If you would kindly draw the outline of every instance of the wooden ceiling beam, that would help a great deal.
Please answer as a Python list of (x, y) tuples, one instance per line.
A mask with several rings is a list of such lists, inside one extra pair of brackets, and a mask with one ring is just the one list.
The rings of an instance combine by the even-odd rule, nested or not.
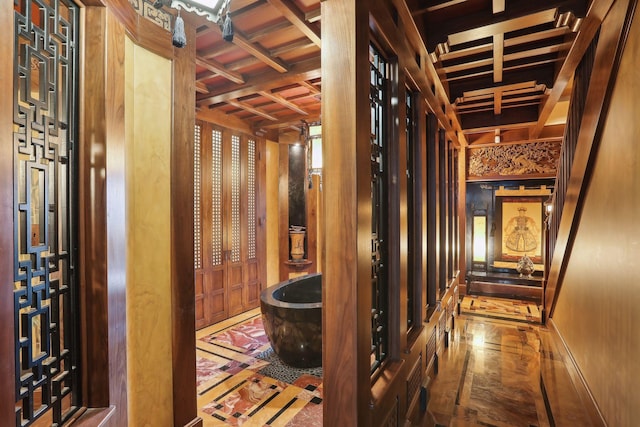
[(575, 71), (585, 52), (591, 43), (603, 20), (614, 2), (613, 0), (594, 0), (590, 6), (574, 42), (569, 51), (566, 58), (561, 67), (554, 82), (553, 87), (548, 97), (542, 102), (537, 123), (532, 128), (530, 134), (530, 138), (537, 138), (541, 133), (545, 125), (555, 106), (560, 99), (567, 85), (572, 78)]
[(506, 85), (484, 88), (475, 90), (465, 91), (463, 94), (463, 99), (466, 100), (487, 95), (489, 94), (493, 94), (496, 92), (507, 92), (525, 89), (529, 89), (530, 90), (536, 87), (536, 81), (525, 81), (522, 82)]
[[(274, 122), (256, 121), (251, 125), (255, 129), (271, 129), (282, 128), (290, 126), (300, 126), (302, 118), (298, 115), (281, 118)], [(310, 115), (304, 118), (305, 121), (312, 123), (320, 120), (320, 115), (319, 113), (315, 115)]]
[[(301, 38), (301, 39), (284, 45), (270, 51), (268, 52), (273, 56), (277, 56), (301, 49), (307, 48), (315, 45), (309, 42), (308, 38)], [(255, 57), (251, 56), (232, 62), (226, 65), (226, 69), (234, 71), (249, 67), (261, 61)], [(202, 75), (197, 77), (200, 79), (210, 78), (212, 75), (206, 76)]]
[(259, 94), (283, 106), (300, 114), (304, 115), (308, 115), (308, 112), (304, 110), (292, 102), (283, 97), (283, 96), (272, 93), (269, 91), (260, 91)]
[(527, 126), (521, 123), (536, 123), (538, 115), (538, 102), (528, 106), (521, 106), (510, 108), (503, 108), (502, 112), (499, 116), (494, 114), (493, 108), (478, 112), (461, 115), (461, 120), (463, 129), (471, 128), (472, 129), (489, 129), (502, 128), (509, 125)]
[[(495, 94), (490, 97), (481, 100), (470, 102), (466, 102), (455, 106), (460, 113), (467, 111), (471, 111), (475, 109), (493, 106), (494, 102)], [(503, 108), (507, 108), (508, 105), (514, 105), (520, 103), (529, 103), (526, 101), (538, 101), (543, 98), (544, 95), (540, 94), (514, 97), (506, 97), (504, 93), (501, 102)]]
[(498, 83), (502, 82), (503, 74), (503, 67), (504, 59), (503, 55), (504, 49), (504, 34), (500, 33), (501, 34), (496, 34), (493, 38), (493, 77), (494, 83)]
[(570, 41), (564, 43), (542, 47), (524, 51), (516, 52), (504, 56), (504, 62), (519, 60), (520, 59), (532, 58), (553, 53), (566, 52), (571, 48), (572, 42)]
[[(286, 29), (292, 27), (291, 23), (287, 21), (281, 21), (267, 26), (248, 34), (244, 34), (248, 42), (255, 43), (270, 35), (274, 32)], [(224, 41), (225, 42), (218, 43), (206, 49), (199, 50), (197, 54), (202, 57), (206, 58), (210, 58), (230, 52), (235, 48), (235, 44)], [(207, 28), (218, 24), (207, 23)], [(212, 28), (209, 32), (215, 32)]]
[(472, 79), (465, 79), (454, 81), (450, 81), (450, 89), (451, 103), (459, 97), (463, 97), (465, 93), (473, 93), (479, 90), (482, 90), (509, 85), (516, 85), (525, 82), (533, 82), (544, 85), (549, 88), (553, 86), (554, 72), (554, 68), (545, 63), (541, 65), (526, 64), (526, 67), (518, 68), (504, 67), (503, 74), (503, 80), (501, 84), (497, 85), (493, 82), (492, 71), (483, 76), (479, 75)]
[(269, 70), (260, 75), (253, 77), (247, 77), (246, 82), (242, 85), (226, 85), (213, 92), (207, 96), (198, 97), (197, 102), (198, 106), (203, 107), (250, 95), (264, 90), (265, 91), (291, 84), (319, 77), (321, 76), (321, 64), (320, 57), (318, 56), (292, 65), (287, 73), (279, 73)]
[(244, 102), (236, 100), (228, 100), (227, 103), (233, 106), (249, 112), (256, 115), (263, 117), (271, 121), (277, 121), (277, 118), (271, 115), (263, 110), (259, 108), (254, 107)]
[[(450, 138), (462, 146), (466, 146), (466, 139), (460, 131), (461, 127), (460, 120), (449, 100), (448, 94), (437, 72), (433, 63), (429, 58), (429, 52), (412, 16), (406, 1), (402, 0), (392, 0), (400, 18), (404, 32), (400, 36), (399, 44), (404, 50), (403, 54), (408, 58), (414, 58), (411, 62), (407, 61), (407, 70), (417, 84), (421, 85), (421, 90), (429, 106), (433, 110), (441, 124), (448, 133)], [(391, 29), (398, 33), (397, 25), (393, 21), (389, 22), (388, 12), (384, 11), (384, 19), (380, 23), (389, 29), (384, 31), (388, 34)], [(415, 60), (417, 52), (422, 59), (419, 65)]]
[(321, 91), (318, 87), (313, 84), (312, 84), (307, 81), (303, 81), (299, 83), (300, 85), (308, 89), (310, 93), (314, 94), (315, 95), (320, 93)]
[(305, 20), (312, 23), (315, 22), (320, 21), (321, 17), (321, 7), (318, 7), (306, 13), (305, 14)]
[[(550, 15), (555, 15), (555, 10), (571, 11), (578, 16), (585, 16), (588, 0), (558, 0), (553, 2), (553, 9), (549, 10), (549, 2), (526, 0), (509, 0), (503, 13), (495, 15), (490, 7), (472, 14), (465, 13), (463, 4), (448, 4), (441, 10), (432, 10), (423, 19), (423, 26), (426, 30), (425, 37), (429, 53), (434, 52), (438, 44), (446, 42), (449, 34), (454, 34), (470, 36), (477, 28), (479, 33), (473, 37), (484, 33), (484, 37), (488, 37), (498, 32), (506, 33), (505, 26), (501, 29), (502, 24), (511, 21), (511, 25), (521, 19), (526, 20), (528, 16), (535, 16), (539, 13)], [(446, 18), (446, 25), (436, 25), (435, 23)], [(554, 16), (552, 16), (548, 22), (554, 22)], [(449, 39), (449, 44), (454, 45), (453, 41)], [(536, 25), (532, 20), (531, 25)]]
[[(234, 34), (233, 41), (231, 43), (239, 47), (280, 73), (284, 73), (288, 71), (289, 66), (282, 61), (271, 56), (268, 50), (255, 43), (251, 42), (239, 29), (234, 29)], [(206, 24), (214, 32), (220, 35), (222, 34), (222, 29), (217, 25), (209, 23), (203, 19)], [(210, 55), (212, 52), (203, 52), (203, 55)]]
[(488, 37), (491, 37), (497, 34), (502, 34), (547, 23), (554, 21), (557, 9), (553, 8), (528, 15), (512, 19), (506, 21), (498, 22), (478, 27), (449, 35), (447, 39), (451, 46), (461, 44)]
[(412, 12), (412, 15), (414, 18), (425, 13), (430, 12), (436, 11), (442, 9), (468, 1), (469, 0), (449, 0), (437, 4), (422, 8)]
[(196, 81), (195, 84), (197, 93), (201, 93), (205, 94), (209, 93), (209, 89), (208, 88), (204, 83), (200, 81)]
[(197, 65), (205, 68), (215, 74), (220, 75), (237, 84), (241, 84), (245, 83), (243, 76), (239, 73), (229, 70), (222, 64), (214, 60), (201, 58), (196, 56), (195, 61)]
[(570, 30), (566, 27), (558, 27), (547, 30), (535, 32), (515, 37), (505, 39), (504, 46), (507, 47), (518, 46), (516, 45), (531, 43), (551, 38), (560, 37), (570, 32)]
[(296, 6), (296, 4), (289, 0), (268, 0), (270, 4), (276, 8), (282, 15), (319, 47), (321, 46), (321, 38), (318, 30), (310, 25), (306, 20), (305, 14)]

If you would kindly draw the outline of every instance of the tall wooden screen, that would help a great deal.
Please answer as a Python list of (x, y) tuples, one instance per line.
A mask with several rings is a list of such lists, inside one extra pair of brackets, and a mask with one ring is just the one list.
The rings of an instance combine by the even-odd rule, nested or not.
[(387, 190), (386, 173), (387, 169), (385, 135), (386, 130), (385, 121), (387, 117), (387, 87), (388, 83), (387, 70), (387, 63), (377, 50), (371, 45), (370, 50), (370, 62), (371, 76), (370, 87), (371, 119), (371, 166), (372, 230), (372, 265), (371, 278), (372, 284), (371, 335), (372, 339), (371, 352), (371, 372), (375, 373), (387, 357), (389, 350), (388, 346), (389, 336), (388, 311), (389, 303), (386, 271), (387, 267)]
[(16, 426), (28, 426), (38, 421), (52, 425), (61, 425), (70, 419), (80, 405), (79, 382), (79, 367), (76, 250), (76, 166), (78, 43), (78, 22), (79, 8), (67, 0), (42, 0), (37, 2), (14, 2), (16, 56), (14, 60), (14, 249), (15, 365)]
[(195, 125), (194, 174), (194, 216), (196, 328), (202, 328), (231, 316), (258, 306), (262, 283), (259, 244), (264, 228), (259, 225), (258, 194), (259, 179), (257, 174), (258, 154), (258, 145), (255, 139), (201, 121)]

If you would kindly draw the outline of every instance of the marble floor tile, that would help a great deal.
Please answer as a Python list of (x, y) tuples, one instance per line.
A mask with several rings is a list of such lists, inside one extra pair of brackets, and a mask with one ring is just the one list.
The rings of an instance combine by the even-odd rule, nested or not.
[[(591, 426), (566, 369), (567, 357), (555, 341), (550, 339), (548, 329), (525, 316), (514, 320), (504, 316), (490, 317), (473, 310), (463, 311), (450, 334), (449, 346), (438, 354), (439, 372), (432, 378), (429, 389), (430, 425), (443, 426), (524, 427)], [(267, 370), (274, 360), (260, 357), (269, 351), (270, 347), (261, 326), (259, 311), (250, 316), (245, 315), (238, 321), (230, 320), (197, 333), (197, 364), (198, 412), (206, 427), (233, 426), (315, 427), (322, 425), (323, 387), (322, 379), (315, 370), (282, 375), (283, 366)], [(510, 311), (513, 302), (503, 302)], [(527, 314), (535, 311), (529, 307)]]

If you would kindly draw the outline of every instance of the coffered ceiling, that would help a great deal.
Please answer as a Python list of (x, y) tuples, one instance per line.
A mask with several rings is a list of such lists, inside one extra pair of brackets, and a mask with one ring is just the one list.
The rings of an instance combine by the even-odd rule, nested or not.
[[(587, 0), (548, 1), (526, 0), (405, 0), (409, 9), (468, 143), (472, 144), (499, 141), (519, 141), (562, 137), (573, 71), (594, 32), (580, 36), (585, 17), (589, 12)], [(223, 41), (221, 26), (198, 17), (196, 54), (197, 108), (199, 117), (211, 116), (245, 122), (254, 132), (266, 134), (271, 131), (298, 130), (302, 121), (313, 122), (319, 120), (322, 88), (320, 79), (321, 17), (319, 0), (231, 0), (230, 10), (235, 32), (232, 42)]]

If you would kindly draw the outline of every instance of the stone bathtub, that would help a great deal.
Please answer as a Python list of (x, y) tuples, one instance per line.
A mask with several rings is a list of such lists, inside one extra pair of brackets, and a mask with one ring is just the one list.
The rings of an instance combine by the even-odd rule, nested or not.
[(322, 273), (317, 273), (298, 277), (277, 284), (264, 289), (261, 293), (261, 309), (264, 328), (273, 349), (283, 362), (291, 366), (301, 368), (319, 367), (322, 363)]

